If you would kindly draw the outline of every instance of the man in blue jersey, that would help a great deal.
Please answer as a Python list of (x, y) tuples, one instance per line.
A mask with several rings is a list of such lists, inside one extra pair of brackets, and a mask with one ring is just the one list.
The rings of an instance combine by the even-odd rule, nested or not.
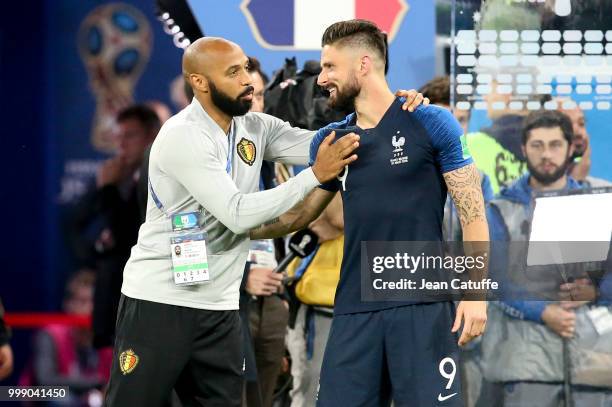
[[(342, 193), (345, 224), (344, 258), (335, 301), (334, 317), (321, 373), (318, 406), (386, 406), (393, 400), (396, 406), (463, 406), (457, 375), (458, 347), (483, 333), (486, 321), (486, 303), (482, 301), (461, 301), (456, 310), (452, 302), (423, 303), (390, 301), (367, 302), (361, 300), (360, 249), (362, 241), (441, 241), (444, 201), (449, 190), (460, 215), (464, 241), (488, 242), (488, 231), (478, 172), (468, 152), (462, 148), (462, 128), (447, 109), (432, 106), (420, 107), (411, 115), (403, 114), (400, 100), (390, 91), (385, 78), (386, 50), (384, 34), (370, 21), (352, 20), (333, 24), (323, 33), (320, 84), (330, 92), (330, 104), (337, 108), (354, 108), (355, 113), (320, 130), (311, 144), (311, 158), (315, 156), (322, 141), (328, 142), (335, 137), (334, 130), (357, 133), (360, 137), (358, 159), (349, 165), (337, 179), (316, 189), (299, 205), (270, 224), (251, 232), (253, 237), (281, 235), (304, 226), (318, 215), (338, 190)], [(463, 323), (463, 330), (458, 342), (456, 336)]]

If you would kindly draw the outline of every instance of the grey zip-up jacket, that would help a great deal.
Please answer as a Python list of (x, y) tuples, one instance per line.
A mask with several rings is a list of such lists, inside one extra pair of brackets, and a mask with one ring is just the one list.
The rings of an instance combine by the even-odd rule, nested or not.
[[(250, 113), (233, 119), (232, 130), (228, 136), (209, 116), (195, 97), (191, 104), (164, 124), (151, 149), (149, 168), (149, 176), (153, 190), (163, 206), (163, 210), (159, 209), (149, 193), (145, 223), (140, 228), (138, 240), (125, 267), (122, 293), (128, 297), (174, 305), (211, 310), (234, 310), (239, 308), (239, 288), (249, 249), (249, 230), (279, 216), (299, 202), (319, 184), (310, 167), (277, 188), (258, 192), (261, 166), (263, 159), (291, 164), (307, 165), (310, 142), (315, 132), (293, 128), (287, 123), (266, 114)], [(171, 222), (167, 214), (202, 210), (200, 222), (208, 234), (207, 246), (209, 270), (211, 281), (194, 286), (176, 286), (173, 279), (170, 246)]]
[[(563, 381), (564, 363), (561, 337), (544, 324), (540, 315), (549, 302), (539, 301), (507, 301), (492, 303), (488, 310), (487, 328), (482, 340), (482, 363), (485, 377), (491, 381), (505, 382), (528, 381), (558, 383)], [(586, 306), (582, 306), (576, 309), (576, 336), (568, 341), (572, 383), (597, 387), (612, 388), (612, 331), (598, 333), (588, 313), (598, 308), (603, 309), (608, 308), (608, 301), (600, 301)], [(526, 241), (528, 236), (522, 224), (532, 221), (531, 190), (528, 183), (529, 175), (525, 175), (501, 192), (501, 196), (490, 202), (491, 206), (487, 215), (492, 233), (492, 240), (498, 240), (501, 235), (514, 242)], [(570, 177), (567, 188), (572, 189), (580, 188), (578, 184)], [(510, 260), (516, 264), (524, 262), (526, 257), (526, 248), (524, 255)]]

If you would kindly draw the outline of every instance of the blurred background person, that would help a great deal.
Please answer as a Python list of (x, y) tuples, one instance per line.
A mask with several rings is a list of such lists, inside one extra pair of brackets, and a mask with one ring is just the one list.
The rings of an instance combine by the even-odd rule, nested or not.
[[(146, 198), (139, 197), (138, 182), (145, 149), (151, 145), (161, 126), (160, 119), (152, 108), (145, 105), (132, 105), (120, 111), (117, 118), (116, 147), (117, 151), (115, 156), (105, 161), (98, 170), (95, 189), (84, 196), (77, 209), (73, 235), (74, 245), (79, 256), (84, 263), (93, 265), (97, 271), (93, 313), (94, 346), (99, 348), (106, 347), (109, 352), (114, 340), (115, 324), (122, 280), (123, 269), (128, 258), (132, 247), (136, 242), (139, 228), (142, 222), (143, 204), (146, 204)], [(89, 239), (84, 239), (88, 234), (94, 236)]]
[[(86, 405), (92, 391), (101, 398), (100, 390), (108, 378), (108, 371), (103, 371), (99, 354), (93, 347), (91, 328), (79, 326), (71, 326), (64, 324), (49, 324), (35, 334), (29, 368), (25, 370), (20, 379), (20, 385), (62, 386), (68, 386), (70, 390), (70, 398), (69, 405)], [(87, 317), (91, 316), (93, 305), (93, 296), (95, 273), (91, 270), (80, 270), (71, 277), (66, 286), (63, 310), (68, 315)]]
[[(541, 283), (568, 295), (560, 297), (570, 299), (570, 291), (580, 291), (580, 301), (545, 301), (505, 300), (490, 307), (489, 328), (483, 338), (483, 362), (486, 379), (504, 384), (503, 395), (504, 406), (530, 406), (535, 399), (541, 407), (559, 407), (563, 405), (563, 382), (565, 365), (561, 341), (581, 337), (587, 344), (585, 349), (596, 350), (596, 344), (611, 340), (612, 336), (602, 336), (594, 342), (588, 320), (582, 319), (587, 325), (578, 323), (592, 305), (610, 303), (611, 293), (599, 288), (600, 293), (587, 277), (577, 279), (572, 283), (563, 283), (556, 288), (553, 281)], [(533, 112), (526, 118), (522, 134), (522, 146), (529, 171), (502, 191), (490, 204), (487, 215), (490, 226), (491, 241), (507, 241), (518, 242), (528, 240), (532, 213), (533, 213), (533, 192), (580, 189), (580, 184), (567, 174), (573, 154), (573, 133), (571, 120), (561, 112), (549, 110)], [(574, 400), (577, 406), (585, 407), (609, 405), (612, 401), (612, 386), (602, 387), (594, 377), (599, 374), (609, 378), (612, 373), (612, 359), (605, 355), (612, 350), (611, 346), (588, 354), (580, 350), (580, 344), (572, 341), (573, 358), (571, 363), (574, 367), (581, 366), (590, 372), (582, 374), (591, 377), (581, 381), (572, 373), (575, 383), (583, 384), (574, 389)], [(523, 270), (526, 259), (526, 253), (509, 256), (492, 256), (491, 270), (496, 266), (512, 270)], [(580, 216), (571, 213), (566, 216)], [(532, 286), (537, 283), (530, 280)]]
[[(516, 91), (516, 87), (500, 83), (495, 79), (490, 82), (490, 92), (482, 96), (487, 104), (487, 116), (492, 122), (490, 126), (481, 129), (477, 132), (468, 134), (466, 140), (470, 152), (479, 170), (488, 176), (494, 193), (498, 193), (502, 187), (508, 185), (523, 174), (526, 169), (525, 159), (521, 148), (521, 130), (524, 117), (528, 114), (528, 110), (520, 110), (510, 109), (509, 104)], [(508, 74), (502, 70), (497, 70), (493, 76), (497, 78), (501, 75)]]
[(12, 349), (9, 343), (10, 335), (9, 329), (6, 325), (4, 319), (4, 308), (0, 299), (0, 382), (6, 378), (12, 373), (13, 367), (13, 356)]
[(318, 389), (319, 379), (324, 353), (331, 326), (335, 293), (339, 278), (344, 246), (344, 225), (341, 195), (338, 193), (318, 218), (310, 224), (309, 228), (319, 236), (319, 243), (315, 252), (303, 259), (296, 259), (288, 268), (292, 298), (290, 309), (290, 322), (287, 337), (287, 345), (291, 358), (291, 372), (293, 379), (293, 385), (290, 392), (291, 400), (291, 407), (306, 407), (314, 405)]
[(249, 59), (249, 68), (253, 83), (254, 90), (252, 107), (250, 111), (255, 112), (264, 112), (265, 106), (264, 94), (265, 86), (268, 84), (269, 80), (268, 76), (262, 71), (261, 65), (258, 59), (252, 56)]
[(570, 175), (581, 184), (586, 187), (600, 187), (612, 185), (609, 181), (601, 178), (597, 178), (590, 175), (592, 150), (590, 141), (590, 137), (587, 130), (587, 122), (583, 111), (575, 101), (567, 98), (556, 98), (559, 110), (568, 116), (572, 123), (574, 135), (572, 144), (574, 149), (573, 158), (568, 170)]

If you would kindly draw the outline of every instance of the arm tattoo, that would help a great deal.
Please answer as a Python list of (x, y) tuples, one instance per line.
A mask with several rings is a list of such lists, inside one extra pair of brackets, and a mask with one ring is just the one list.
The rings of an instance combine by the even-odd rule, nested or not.
[(480, 181), (480, 176), (476, 167), (473, 163), (456, 170), (448, 172), (443, 175), (450, 193), (457, 208), (462, 226), (463, 228), (475, 221), (482, 221), (486, 222), (484, 203)]
[(272, 225), (279, 222), (280, 220), (280, 218), (278, 217), (272, 219), (267, 222), (264, 223), (263, 226), (267, 226)]

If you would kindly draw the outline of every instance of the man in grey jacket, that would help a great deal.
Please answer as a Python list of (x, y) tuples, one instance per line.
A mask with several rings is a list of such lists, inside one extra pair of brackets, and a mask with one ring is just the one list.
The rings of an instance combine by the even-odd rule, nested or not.
[[(528, 301), (516, 299), (507, 299), (489, 308), (489, 329), (482, 340), (484, 375), (487, 380), (504, 383), (504, 407), (533, 405), (536, 400), (539, 407), (559, 407), (563, 405), (563, 387), (564, 371), (563, 340), (569, 341), (572, 371), (575, 405), (583, 407), (610, 405), (612, 401), (612, 349), (608, 344), (611, 336), (592, 332), (589, 313), (597, 308), (606, 315), (611, 291), (609, 278), (597, 286), (588, 279), (579, 278), (573, 282), (560, 285), (558, 289), (567, 301)], [(556, 111), (533, 112), (526, 118), (523, 130), (522, 146), (529, 172), (501, 191), (500, 195), (490, 203), (487, 214), (492, 241), (527, 241), (533, 210), (533, 192), (577, 189), (581, 186), (567, 174), (573, 150), (572, 143), (573, 136), (571, 120), (565, 115)], [(511, 262), (518, 268), (525, 262), (525, 256), (512, 256)], [(491, 402), (483, 400), (486, 406)]]
[[(119, 307), (114, 360), (106, 401), (108, 406), (158, 406), (164, 402), (173, 387), (185, 405), (240, 406), (244, 362), (238, 313), (239, 287), (249, 248), (249, 230), (282, 214), (299, 202), (316, 186), (335, 177), (348, 164), (358, 158), (351, 152), (358, 146), (358, 136), (345, 137), (332, 145), (332, 137), (328, 138), (314, 165), (281, 186), (257, 193), (262, 159), (300, 165), (306, 162), (313, 132), (293, 128), (288, 124), (265, 114), (247, 113), (252, 104), (253, 92), (247, 58), (239, 46), (223, 39), (207, 37), (194, 42), (184, 53), (183, 72), (196, 96), (190, 105), (165, 123), (151, 149), (149, 169), (149, 197), (146, 219), (140, 230), (138, 240), (125, 267), (121, 302)], [(180, 256), (173, 250), (178, 244), (182, 247)]]

